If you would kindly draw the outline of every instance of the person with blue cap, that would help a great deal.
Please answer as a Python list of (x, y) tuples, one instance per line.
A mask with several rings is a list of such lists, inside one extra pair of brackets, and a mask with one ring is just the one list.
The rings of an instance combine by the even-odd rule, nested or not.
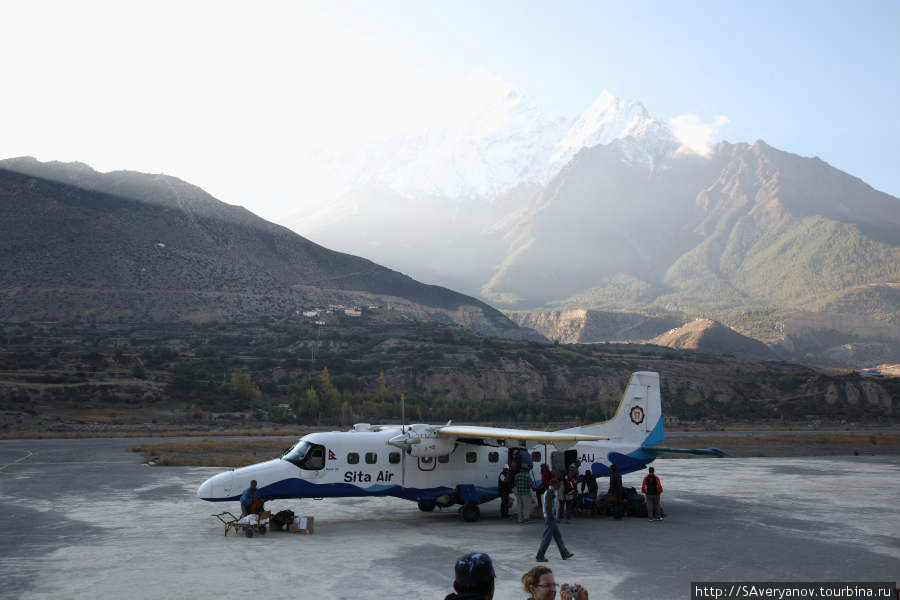
[(453, 585), (455, 592), (446, 596), (444, 600), (492, 600), (494, 593), (495, 574), (491, 559), (487, 553), (470, 553), (457, 558), (455, 565), (455, 577)]

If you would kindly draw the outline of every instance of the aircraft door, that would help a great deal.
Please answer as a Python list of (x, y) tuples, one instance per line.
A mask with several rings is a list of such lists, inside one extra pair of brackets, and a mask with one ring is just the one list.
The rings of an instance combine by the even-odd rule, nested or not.
[(566, 473), (569, 465), (574, 464), (578, 465), (579, 463), (577, 450), (573, 449), (564, 452), (560, 451), (554, 451), (551, 455), (552, 469), (556, 472), (560, 474)]
[(565, 472), (567, 472), (569, 465), (576, 464), (576, 470), (579, 464), (578, 455), (578, 451), (574, 449), (566, 450), (564, 453)]
[(565, 453), (561, 451), (555, 451), (551, 453), (551, 469), (557, 473), (563, 473), (565, 469)]

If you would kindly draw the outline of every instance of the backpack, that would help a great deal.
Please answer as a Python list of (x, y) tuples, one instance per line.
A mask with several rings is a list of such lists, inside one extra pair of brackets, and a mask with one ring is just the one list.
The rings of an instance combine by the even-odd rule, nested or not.
[(658, 480), (655, 474), (648, 475), (646, 484), (647, 494), (650, 495), (655, 495), (659, 494), (658, 489)]
[(272, 525), (278, 529), (280, 529), (287, 526), (294, 521), (294, 515), (293, 511), (287, 510), (280, 511), (271, 518)]

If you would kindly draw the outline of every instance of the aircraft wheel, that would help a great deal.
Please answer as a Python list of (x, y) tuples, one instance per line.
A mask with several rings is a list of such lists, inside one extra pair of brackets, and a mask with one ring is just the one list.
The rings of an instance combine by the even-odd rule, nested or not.
[(434, 510), (435, 506), (435, 504), (427, 503), (425, 503), (421, 501), (418, 502), (418, 507), (420, 511), (426, 512), (430, 512)]
[(463, 521), (468, 522), (475, 522), (479, 520), (480, 516), (480, 508), (475, 504), (467, 504), (461, 507), (460, 512)]

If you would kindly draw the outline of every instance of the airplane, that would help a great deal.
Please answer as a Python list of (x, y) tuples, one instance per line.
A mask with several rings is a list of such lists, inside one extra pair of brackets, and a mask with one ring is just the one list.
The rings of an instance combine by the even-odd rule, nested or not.
[(633, 373), (613, 417), (607, 421), (553, 432), (465, 425), (384, 425), (356, 424), (348, 431), (309, 433), (281, 457), (215, 475), (203, 483), (196, 492), (199, 498), (212, 502), (237, 501), (253, 479), (263, 500), (285, 499), (390, 496), (417, 502), (419, 509), (426, 512), (459, 504), (462, 520), (470, 522), (480, 519), (479, 505), (499, 497), (498, 477), (504, 465), (517, 459), (532, 470), (532, 478), (540, 478), (539, 464), (546, 463), (559, 473), (571, 464), (588, 465), (595, 477), (610, 476), (613, 463), (621, 474), (642, 470), (662, 453), (683, 453), (725, 457), (726, 453), (715, 448), (699, 449), (670, 448), (657, 445), (664, 441), (664, 420), (661, 407), (659, 373), (643, 371)]

